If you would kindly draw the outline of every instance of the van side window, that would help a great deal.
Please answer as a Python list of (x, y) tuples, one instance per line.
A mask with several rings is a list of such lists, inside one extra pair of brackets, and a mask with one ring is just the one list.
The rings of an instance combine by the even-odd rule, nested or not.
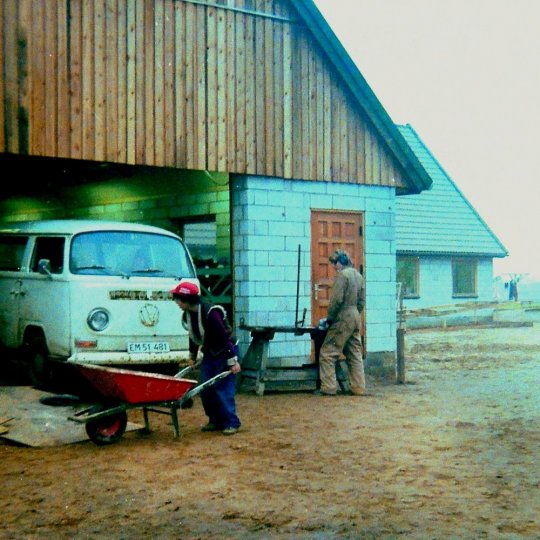
[(64, 238), (56, 237), (40, 237), (36, 239), (32, 260), (31, 271), (34, 272), (38, 272), (38, 266), (39, 260), (44, 259), (50, 260), (51, 266), (51, 273), (56, 274), (62, 273), (64, 265), (63, 261), (65, 240)]
[(25, 249), (28, 242), (28, 236), (0, 236), (0, 270), (7, 271), (21, 271)]

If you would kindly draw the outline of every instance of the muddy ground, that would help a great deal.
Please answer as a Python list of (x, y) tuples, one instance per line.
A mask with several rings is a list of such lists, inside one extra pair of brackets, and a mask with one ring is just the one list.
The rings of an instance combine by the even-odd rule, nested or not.
[[(199, 432), (205, 420), (199, 398), (192, 409), (182, 412), (183, 438), (175, 441), (168, 416), (152, 417), (153, 434), (128, 433), (116, 444), (99, 448), (89, 441), (53, 448), (27, 448), (0, 441), (0, 506), (2, 518), (0, 538), (19, 539), (129, 539), (146, 538), (187, 539), (250, 538), (330, 539), (453, 538), (540, 538), (540, 410), (538, 389), (540, 381), (540, 326), (525, 328), (491, 328), (444, 331), (418, 331), (406, 333), (408, 384), (380, 386), (371, 382), (371, 397), (317, 397), (305, 392), (238, 396), (238, 410), (244, 426), (234, 437)], [(136, 410), (129, 419), (142, 421)]]

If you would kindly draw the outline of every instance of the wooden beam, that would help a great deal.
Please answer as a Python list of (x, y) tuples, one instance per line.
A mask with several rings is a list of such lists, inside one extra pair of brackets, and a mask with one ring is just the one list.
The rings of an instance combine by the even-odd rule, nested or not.
[(216, 8), (235, 12), (253, 16), (258, 17), (266, 18), (287, 23), (302, 25), (300, 21), (286, 17), (282, 16), (259, 11), (242, 8), (200, 0), (181, 0), (188, 3), (195, 4), (212, 8)]

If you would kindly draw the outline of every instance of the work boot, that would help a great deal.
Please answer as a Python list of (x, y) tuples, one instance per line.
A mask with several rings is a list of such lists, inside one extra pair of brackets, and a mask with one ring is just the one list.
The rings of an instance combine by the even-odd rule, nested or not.
[(229, 427), (227, 428), (226, 428), (222, 431), (223, 435), (233, 435), (237, 433), (238, 432), (238, 428), (233, 427)]
[(327, 393), (320, 390), (315, 390), (313, 393), (313, 395), (318, 396), (328, 396), (333, 397), (337, 395), (335, 394)]
[(364, 397), (372, 397), (373, 395), (373, 394), (368, 392), (365, 390), (359, 390), (357, 391), (352, 391), (350, 395)]
[(214, 424), (210, 422), (209, 423), (202, 427), (201, 430), (203, 432), (208, 432), (219, 431), (219, 428)]

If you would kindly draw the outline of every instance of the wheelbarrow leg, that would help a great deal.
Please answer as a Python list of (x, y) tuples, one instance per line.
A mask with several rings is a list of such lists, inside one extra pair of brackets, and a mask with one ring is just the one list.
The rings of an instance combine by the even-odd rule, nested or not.
[(178, 418), (178, 408), (177, 404), (175, 404), (171, 406), (171, 417), (173, 426), (175, 433), (175, 437), (179, 438), (181, 434), (180, 432), (180, 428)]
[(145, 434), (149, 434), (151, 432), (150, 427), (149, 416), (148, 411), (146, 407), (143, 407), (143, 413), (145, 426), (143, 431)]

